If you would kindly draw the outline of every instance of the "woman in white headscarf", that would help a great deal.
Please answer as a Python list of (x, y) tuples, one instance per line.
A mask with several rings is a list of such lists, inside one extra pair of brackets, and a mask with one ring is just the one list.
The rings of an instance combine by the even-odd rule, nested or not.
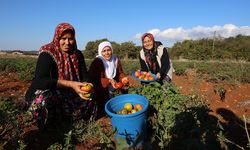
[(96, 94), (96, 98), (98, 105), (99, 112), (99, 116), (103, 116), (105, 113), (104, 108), (106, 101), (110, 99), (116, 83), (126, 79), (127, 80), (123, 71), (120, 60), (114, 55), (113, 54), (113, 49), (111, 43), (107, 41), (106, 41), (99, 43), (98, 50), (98, 54), (91, 64), (89, 69), (89, 73), (91, 80), (94, 85)]

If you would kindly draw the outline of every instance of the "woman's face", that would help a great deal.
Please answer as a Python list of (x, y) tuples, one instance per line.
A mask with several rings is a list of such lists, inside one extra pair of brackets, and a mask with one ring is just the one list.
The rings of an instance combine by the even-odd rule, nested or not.
[(62, 51), (67, 52), (73, 49), (75, 44), (75, 39), (73, 33), (69, 31), (67, 31), (63, 33), (59, 41), (60, 48)]
[(105, 60), (109, 61), (111, 59), (112, 55), (112, 50), (109, 46), (105, 46), (107, 47), (104, 47), (101, 53), (102, 55), (105, 59)]
[(149, 50), (153, 48), (153, 42), (150, 38), (146, 36), (143, 40), (143, 47), (148, 50)]

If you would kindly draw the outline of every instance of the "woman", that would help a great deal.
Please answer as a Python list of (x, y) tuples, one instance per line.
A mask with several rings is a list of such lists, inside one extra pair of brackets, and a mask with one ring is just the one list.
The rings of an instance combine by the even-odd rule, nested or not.
[[(88, 77), (84, 57), (79, 49), (78, 51), (75, 36), (75, 32), (74, 27), (67, 23), (61, 23), (56, 27), (54, 37), (52, 42), (41, 47), (39, 51), (38, 61), (36, 65), (35, 76), (27, 92), (25, 97), (30, 106), (29, 109), (37, 123), (39, 128), (43, 127), (46, 123), (54, 122), (54, 120), (64, 120), (66, 119), (73, 120), (82, 118), (87, 119), (92, 119), (94, 115), (92, 113), (93, 107), (93, 101), (89, 101), (90, 98), (85, 96), (87, 93), (81, 90), (81, 87), (85, 85), (88, 81)], [(89, 83), (88, 84), (93, 85)]]
[(104, 115), (105, 113), (104, 108), (105, 104), (112, 96), (112, 92), (114, 91), (115, 85), (117, 82), (121, 82), (124, 80), (128, 80), (128, 79), (123, 72), (123, 70), (121, 64), (120, 59), (114, 55), (113, 54), (113, 49), (111, 43), (107, 41), (106, 41), (99, 43), (98, 50), (98, 54), (91, 64), (89, 69), (89, 73), (91, 77), (91, 80), (94, 85), (96, 94), (96, 99), (98, 104), (99, 116), (99, 117)]
[(172, 78), (173, 68), (171, 61), (170, 61), (167, 49), (163, 46), (161, 42), (157, 41), (155, 41), (153, 35), (149, 33), (145, 33), (142, 37), (142, 50), (140, 51), (140, 55), (139, 59), (141, 67), (141, 71), (152, 72), (150, 73), (156, 74), (157, 78), (159, 83), (163, 84), (165, 82), (171, 82)]

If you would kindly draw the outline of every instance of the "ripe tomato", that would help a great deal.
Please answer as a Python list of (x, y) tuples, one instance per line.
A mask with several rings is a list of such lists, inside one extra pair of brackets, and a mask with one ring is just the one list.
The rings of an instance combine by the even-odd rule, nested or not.
[(122, 80), (123, 85), (127, 85), (129, 82), (129, 81), (127, 77), (123, 77)]
[(85, 84), (80, 88), (82, 91), (89, 92), (92, 90), (92, 85), (87, 83)]
[(137, 70), (135, 73), (135, 77), (137, 77), (138, 78), (141, 74), (140, 70)]
[(123, 86), (124, 85), (120, 82), (118, 82), (114, 84), (114, 88), (117, 89), (121, 89)]
[(130, 111), (134, 108), (133, 107), (131, 103), (127, 103), (124, 105), (124, 109), (128, 110), (126, 111)]
[(129, 112), (125, 109), (122, 109), (121, 112), (121, 114), (127, 114)]
[(142, 106), (140, 104), (136, 104), (134, 107), (134, 109), (138, 111), (142, 110)]
[(153, 79), (154, 81), (154, 77), (153, 76), (149, 76), (148, 79), (152, 81)]
[(131, 112), (132, 114), (137, 112), (137, 110), (136, 109), (132, 109)]

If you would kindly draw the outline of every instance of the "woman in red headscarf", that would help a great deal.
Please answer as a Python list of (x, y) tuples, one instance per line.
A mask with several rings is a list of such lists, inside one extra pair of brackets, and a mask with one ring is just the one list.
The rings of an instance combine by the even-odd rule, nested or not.
[[(65, 120), (65, 118), (72, 120), (83, 118), (86, 119), (93, 119), (94, 114), (93, 112), (94, 106), (94, 102), (86, 95), (87, 93), (81, 90), (81, 87), (89, 81), (84, 57), (79, 49), (78, 51), (75, 36), (75, 31), (72, 25), (65, 23), (61, 23), (56, 27), (54, 37), (52, 42), (41, 47), (39, 51), (39, 55), (38, 60), (36, 65), (35, 76), (32, 81), (31, 85), (28, 90), (25, 97), (27, 102), (29, 103), (29, 111), (31, 111), (35, 120), (39, 127), (44, 127), (44, 125), (50, 121), (59, 120)], [(87, 83), (91, 85), (91, 83)]]
[(150, 33), (145, 33), (142, 37), (142, 49), (140, 52), (140, 56), (139, 58), (142, 72), (143, 71), (150, 72), (157, 75), (158, 81), (158, 82), (162, 84), (165, 82), (171, 82), (172, 79), (173, 67), (169, 57), (167, 49), (163, 46), (161, 42), (157, 41), (154, 40), (154, 36)]

